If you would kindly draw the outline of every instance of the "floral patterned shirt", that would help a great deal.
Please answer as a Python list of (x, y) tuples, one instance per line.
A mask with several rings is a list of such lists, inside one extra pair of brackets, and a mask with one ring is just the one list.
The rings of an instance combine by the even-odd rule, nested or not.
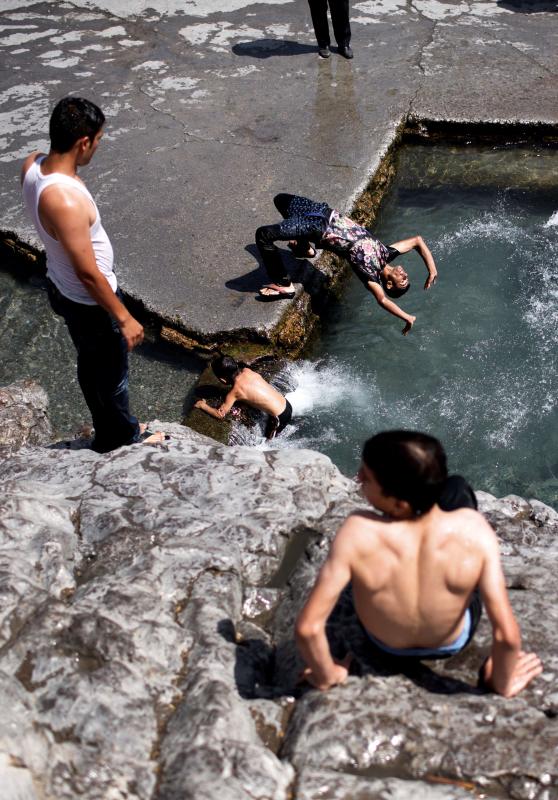
[(371, 234), (369, 230), (334, 209), (318, 246), (347, 258), (358, 278), (366, 284), (370, 281), (381, 284), (380, 274), (386, 264), (399, 254), (395, 248), (388, 247)]

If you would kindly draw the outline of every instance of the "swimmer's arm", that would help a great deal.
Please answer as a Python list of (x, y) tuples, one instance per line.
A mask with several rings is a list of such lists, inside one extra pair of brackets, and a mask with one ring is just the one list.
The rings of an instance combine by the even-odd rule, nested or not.
[(420, 235), (393, 243), (391, 246), (399, 251), (399, 253), (403, 254), (413, 249), (417, 250), (424, 262), (428, 271), (428, 277), (423, 288), (426, 290), (436, 282), (437, 276), (437, 271), (432, 253)]
[(204, 411), (211, 416), (217, 419), (221, 420), (229, 413), (237, 399), (239, 398), (235, 389), (233, 388), (226, 396), (224, 401), (218, 408), (214, 408), (207, 403), (205, 399), (198, 400), (194, 405), (195, 408), (198, 408)]
[(342, 664), (336, 663), (332, 657), (325, 630), (326, 622), (342, 591), (349, 581), (351, 576), (349, 550), (339, 534), (351, 523), (347, 521), (336, 536), (327, 559), (321, 569), (318, 578), (296, 623), (295, 635), (299, 651), (306, 665), (302, 676), (317, 689), (326, 690), (332, 686), (344, 682), (348, 674), (348, 665), (346, 661)]
[(408, 314), (399, 308), (400, 307), (386, 295), (381, 285), (370, 280), (368, 284), (369, 289), (380, 306), (395, 316), (405, 320), (406, 324), (402, 332), (404, 336), (410, 331), (417, 317)]
[(487, 685), (499, 694), (509, 698), (518, 694), (536, 677), (542, 672), (542, 666), (539, 658), (533, 653), (526, 653), (521, 650), (521, 636), (519, 627), (512, 610), (505, 584), (505, 580), (501, 564), (497, 538), (489, 525), (483, 520), (486, 530), (483, 534), (485, 545), (485, 559), (479, 583), (480, 592), (492, 627), (493, 637), (491, 654), (484, 668), (484, 678)]

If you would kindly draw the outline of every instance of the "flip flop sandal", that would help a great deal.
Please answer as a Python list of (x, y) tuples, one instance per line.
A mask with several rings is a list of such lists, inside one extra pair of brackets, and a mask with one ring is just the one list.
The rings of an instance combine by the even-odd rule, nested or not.
[[(263, 293), (261, 289), (258, 294), (261, 299), (265, 301), (271, 301), (289, 299), (294, 299), (296, 294), (295, 290), (287, 292), (284, 292), (270, 288), (270, 293)], [(262, 288), (268, 288), (267, 286)]]
[[(141, 433), (139, 437), (138, 442), (143, 442), (151, 436), (155, 435), (158, 431), (151, 431), (150, 429), (146, 429)], [(164, 434), (164, 440), (167, 441), (171, 438), (169, 434)], [(153, 442), (153, 444), (158, 444), (163, 442), (161, 441), (159, 442)]]

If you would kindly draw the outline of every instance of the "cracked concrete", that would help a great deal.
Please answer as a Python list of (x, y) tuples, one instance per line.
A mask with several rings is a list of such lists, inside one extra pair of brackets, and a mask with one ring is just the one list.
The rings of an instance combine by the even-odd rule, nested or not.
[[(297, 322), (293, 336), (304, 339), (308, 297), (300, 285), (299, 298), (290, 308), (257, 302), (254, 295), (265, 278), (254, 251), (253, 235), (258, 226), (277, 219), (271, 198), (279, 191), (294, 191), (349, 210), (376, 171), (405, 118), (484, 123), (557, 124), (556, 86), (558, 30), (555, 2), (415, 0), (365, 0), (351, 5), (355, 60), (348, 62), (334, 54), (326, 61), (318, 58), (306, 3), (287, 0), (209, 2), (168, 0), (88, 0), (58, 4), (5, 0), (0, 11), (0, 48), (5, 67), (0, 78), (0, 231), (12, 231), (31, 246), (38, 243), (19, 201), (18, 163), (30, 150), (47, 148), (47, 117), (57, 98), (71, 92), (94, 99), (107, 113), (107, 135), (92, 164), (82, 175), (98, 200), (103, 220), (115, 247), (117, 272), (123, 289), (169, 325), (198, 340), (251, 337), (264, 342), (274, 340), (285, 313)], [(287, 260), (297, 282), (301, 277), (293, 260)]]

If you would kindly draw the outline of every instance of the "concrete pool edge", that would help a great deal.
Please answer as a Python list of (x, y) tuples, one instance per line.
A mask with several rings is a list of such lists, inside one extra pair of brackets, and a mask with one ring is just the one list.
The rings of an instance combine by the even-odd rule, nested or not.
[[(197, 355), (206, 356), (222, 348), (239, 352), (246, 348), (258, 355), (271, 354), (291, 358), (299, 357), (319, 329), (320, 321), (330, 299), (341, 292), (350, 271), (345, 262), (328, 253), (322, 253), (316, 261), (317, 270), (307, 262), (300, 262), (293, 277), (300, 287), (294, 300), (270, 328), (248, 326), (234, 329), (227, 329), (225, 320), (219, 321), (208, 334), (186, 325), (175, 317), (169, 317), (132, 293), (124, 291), (125, 297), (138, 317), (156, 330), (159, 337)], [(364, 190), (358, 194), (350, 212), (356, 220), (367, 225), (373, 224), (381, 203), (395, 176), (397, 156), (402, 146), (423, 143), (435, 145), (465, 144), (469, 145), (498, 144), (505, 146), (558, 146), (558, 125), (545, 122), (472, 121), (422, 118), (410, 113), (397, 127), (391, 139), (377, 156), (377, 166), (373, 170)], [(44, 252), (37, 247), (37, 240), (29, 241), (13, 230), (0, 230), (0, 247), (8, 249), (16, 260), (25, 265), (27, 272), (44, 272)]]

